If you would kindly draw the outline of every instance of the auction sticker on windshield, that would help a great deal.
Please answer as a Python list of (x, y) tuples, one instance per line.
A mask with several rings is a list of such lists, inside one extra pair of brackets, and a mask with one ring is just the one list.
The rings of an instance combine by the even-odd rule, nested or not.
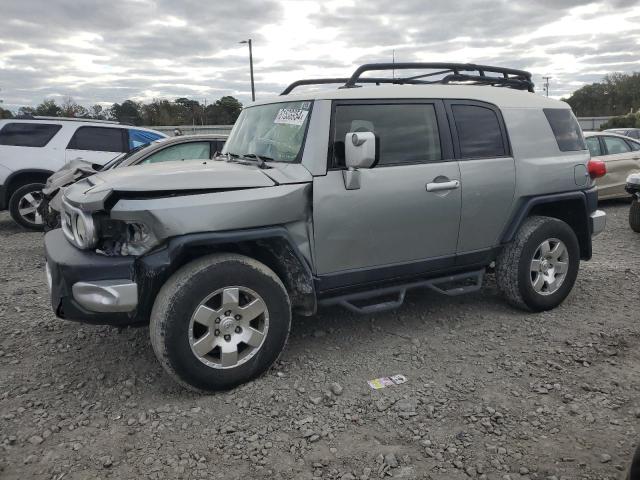
[(282, 124), (297, 125), (299, 126), (303, 124), (308, 114), (308, 110), (299, 109), (291, 108), (280, 108), (274, 120), (274, 124)]

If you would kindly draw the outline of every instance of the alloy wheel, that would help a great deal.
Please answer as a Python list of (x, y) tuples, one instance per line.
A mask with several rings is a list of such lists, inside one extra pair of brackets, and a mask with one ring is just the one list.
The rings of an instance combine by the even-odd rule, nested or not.
[(537, 247), (530, 264), (530, 273), (531, 283), (535, 291), (542, 295), (549, 295), (555, 293), (562, 285), (568, 271), (569, 261), (569, 253), (565, 244), (560, 240), (556, 238), (552, 238), (544, 241)]
[(28, 192), (21, 197), (18, 202), (18, 212), (23, 219), (28, 223), (34, 225), (43, 225), (43, 219), (38, 209), (43, 199), (43, 193), (39, 190), (33, 190), (35, 191)]
[(269, 324), (269, 315), (266, 303), (258, 293), (246, 287), (230, 286), (215, 291), (200, 303), (195, 310), (190, 321), (189, 332), (189, 341), (192, 351), (201, 362), (212, 368), (221, 369), (234, 368), (246, 362), (256, 354), (262, 346), (267, 335)]

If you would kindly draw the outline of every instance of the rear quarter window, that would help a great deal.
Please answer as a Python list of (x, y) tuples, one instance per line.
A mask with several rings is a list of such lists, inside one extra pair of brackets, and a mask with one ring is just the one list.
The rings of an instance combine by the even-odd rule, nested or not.
[(498, 116), (494, 110), (485, 106), (453, 104), (451, 108), (453, 113), (460, 147), (460, 156), (467, 159), (500, 157), (508, 154)]
[(550, 109), (548, 108), (543, 110), (553, 132), (560, 151), (579, 151), (587, 149), (582, 132), (577, 120), (570, 109)]
[(27, 122), (23, 123), (7, 123), (0, 131), (0, 145), (30, 147), (45, 147), (49, 142), (62, 127), (61, 125), (51, 124), (30, 123)]

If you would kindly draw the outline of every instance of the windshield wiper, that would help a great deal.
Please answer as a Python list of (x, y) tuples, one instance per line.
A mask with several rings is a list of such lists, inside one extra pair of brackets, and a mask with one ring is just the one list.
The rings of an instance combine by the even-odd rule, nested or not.
[(272, 168), (267, 165), (266, 161), (269, 160), (273, 161), (274, 159), (270, 157), (262, 156), (260, 156), (256, 154), (245, 154), (244, 153), (243, 158), (254, 158), (258, 160), (258, 164), (259, 168)]
[(239, 154), (228, 152), (222, 156), (229, 162), (234, 162), (246, 165), (250, 165), (257, 164), (258, 167), (262, 169), (268, 169), (273, 168), (266, 164), (266, 160), (273, 160), (272, 158), (259, 156), (255, 154)]

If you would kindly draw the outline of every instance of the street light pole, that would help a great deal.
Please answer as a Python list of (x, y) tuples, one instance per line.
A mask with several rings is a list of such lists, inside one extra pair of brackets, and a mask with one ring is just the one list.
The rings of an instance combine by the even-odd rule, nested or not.
[(549, 80), (552, 78), (549, 76), (545, 76), (541, 77), (545, 80), (544, 88), (547, 98), (549, 95)]
[(252, 101), (255, 101), (255, 95), (254, 78), (253, 67), (252, 46), (252, 39), (242, 41), (238, 43), (243, 44), (248, 44), (249, 49), (250, 71), (251, 83)]

